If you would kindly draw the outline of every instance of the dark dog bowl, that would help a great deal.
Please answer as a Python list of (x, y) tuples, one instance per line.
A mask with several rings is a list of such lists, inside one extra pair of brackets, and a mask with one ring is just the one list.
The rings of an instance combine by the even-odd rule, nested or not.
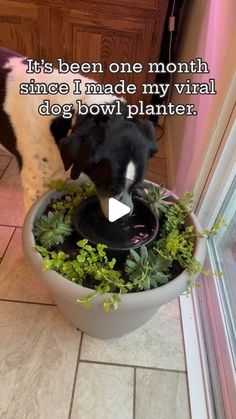
[(123, 263), (130, 249), (137, 249), (143, 245), (147, 246), (149, 248), (156, 238), (158, 232), (159, 224), (158, 220), (148, 205), (144, 203), (141, 199), (135, 197), (133, 200), (134, 208), (132, 215), (123, 217), (114, 222), (109, 222), (104, 216), (101, 210), (98, 198), (94, 196), (87, 199), (80, 204), (76, 209), (74, 215), (74, 227), (80, 237), (88, 239), (91, 244), (96, 245), (100, 243), (106, 244), (108, 246), (107, 253), (110, 258), (115, 257), (119, 265)]

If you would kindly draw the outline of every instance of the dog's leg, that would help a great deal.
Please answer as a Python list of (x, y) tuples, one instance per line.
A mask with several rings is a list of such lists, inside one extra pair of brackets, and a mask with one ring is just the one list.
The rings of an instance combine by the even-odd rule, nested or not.
[[(48, 189), (45, 185), (48, 181), (61, 179), (62, 180), (67, 180), (69, 176), (65, 171), (62, 165), (62, 163), (58, 166), (53, 168), (49, 165), (47, 168), (44, 161), (42, 161), (31, 159), (25, 159), (23, 165), (21, 172), (21, 179), (23, 188), (23, 192), (25, 211), (27, 212), (37, 199), (41, 197)], [(43, 171), (42, 168), (42, 163), (43, 165)]]
[(27, 212), (37, 199), (46, 191), (46, 187), (44, 185), (44, 180), (41, 174), (34, 162), (24, 161), (23, 166), (21, 172), (21, 179), (23, 190), (23, 194), (25, 210)]
[(65, 180), (69, 178), (69, 173), (65, 172), (59, 149), (54, 140), (49, 128), (50, 121), (48, 121), (42, 117), (35, 115), (35, 119), (29, 117), (30, 124), (26, 123), (24, 115), (20, 115), (22, 119), (13, 114), (12, 121), (15, 130), (17, 141), (17, 147), (22, 159), (21, 178), (23, 189), (25, 210), (28, 211), (33, 204), (47, 190), (45, 183), (52, 180)]

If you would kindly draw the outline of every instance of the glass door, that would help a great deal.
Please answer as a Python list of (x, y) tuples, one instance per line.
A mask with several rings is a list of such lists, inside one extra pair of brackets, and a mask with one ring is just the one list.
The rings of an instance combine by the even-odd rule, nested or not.
[(220, 229), (219, 233), (208, 240), (208, 249), (205, 267), (213, 272), (222, 272), (221, 276), (213, 274), (209, 277), (202, 277), (199, 281), (199, 288), (193, 291), (193, 302), (196, 308), (196, 318), (198, 319), (202, 335), (203, 348), (202, 352), (207, 371), (203, 371), (213, 414), (218, 419), (234, 419), (236, 414), (236, 121), (236, 110), (234, 106), (220, 149), (216, 158), (217, 163), (209, 175), (209, 180), (205, 189), (205, 196), (199, 208), (198, 217), (204, 229), (210, 229), (220, 214), (228, 225)]
[(210, 239), (209, 246), (212, 256), (213, 266), (215, 271), (222, 272), (222, 276), (218, 280), (218, 285), (222, 308), (223, 308), (224, 317), (234, 362), (234, 368), (236, 368), (236, 176), (233, 181), (226, 197), (220, 210), (220, 214), (227, 223), (227, 227), (220, 230), (217, 236)]
[[(219, 233), (207, 240), (207, 254), (204, 268), (213, 272), (210, 276), (199, 276), (198, 287), (192, 290), (189, 302), (185, 297), (181, 297), (181, 311), (183, 323), (186, 357), (188, 368), (188, 378), (190, 393), (191, 412), (194, 419), (236, 419), (236, 413), (236, 108), (234, 103), (233, 108), (229, 113), (229, 117), (225, 124), (225, 128), (212, 163), (208, 165), (208, 172), (204, 172), (205, 180), (198, 203), (196, 212), (203, 231), (211, 229), (218, 215), (222, 216), (228, 226), (220, 229)], [(204, 408), (199, 416), (199, 400)], [(221, 276), (213, 274), (215, 272), (222, 272)], [(199, 384), (198, 394), (196, 396), (196, 389)], [(193, 360), (193, 351), (195, 355)]]

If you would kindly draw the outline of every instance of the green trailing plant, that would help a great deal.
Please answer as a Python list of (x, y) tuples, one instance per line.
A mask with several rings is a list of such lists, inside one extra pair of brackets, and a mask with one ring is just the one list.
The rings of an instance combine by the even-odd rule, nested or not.
[(165, 214), (165, 219), (160, 233), (162, 237), (163, 237), (175, 230), (181, 231), (184, 227), (186, 223), (187, 218), (193, 209), (194, 201), (194, 194), (187, 192), (179, 201), (174, 203), (170, 206)]
[(208, 238), (212, 236), (216, 236), (219, 232), (220, 229), (227, 226), (227, 224), (223, 218), (222, 217), (219, 213), (211, 229), (210, 230), (206, 230), (202, 232), (202, 236), (204, 236), (208, 237)]
[(87, 240), (81, 240), (77, 242), (78, 250), (78, 254), (76, 258), (72, 260), (69, 259), (69, 255), (62, 251), (50, 251), (45, 247), (37, 245), (36, 250), (41, 254), (44, 259), (43, 271), (54, 270), (68, 279), (78, 284), (83, 285), (86, 277), (92, 278), (94, 283), (94, 290), (83, 297), (78, 298), (77, 302), (82, 304), (86, 308), (91, 308), (92, 300), (98, 295), (103, 295), (107, 293), (115, 293), (109, 297), (103, 300), (103, 306), (105, 310), (116, 309), (121, 301), (121, 295), (130, 292), (135, 292), (154, 288), (168, 282), (169, 275), (163, 272), (167, 267), (167, 262), (154, 255), (150, 255), (145, 246), (142, 246), (140, 256), (136, 251), (131, 251), (125, 265), (126, 272), (129, 273), (129, 280), (125, 282), (120, 271), (114, 269), (116, 259), (108, 260), (106, 253), (107, 245), (98, 244), (96, 247), (89, 245)]
[(69, 183), (59, 180), (55, 180), (46, 183), (45, 186), (50, 189), (54, 189), (60, 192), (66, 192), (61, 198), (56, 200), (52, 205), (53, 209), (65, 214), (66, 213), (71, 216), (74, 210), (82, 201), (91, 196), (95, 195), (95, 188), (94, 184), (90, 182), (85, 184), (80, 185), (74, 182)]
[(78, 249), (78, 253), (76, 258), (72, 260), (69, 259), (69, 255), (61, 251), (49, 251), (44, 247), (40, 246), (36, 246), (37, 251), (43, 256), (44, 260), (43, 269), (46, 271), (51, 269), (54, 270), (73, 282), (82, 285), (86, 277), (92, 278), (94, 281), (94, 291), (93, 291), (84, 297), (78, 298), (78, 302), (83, 304), (84, 308), (90, 308), (93, 299), (98, 295), (108, 293), (117, 293), (108, 298), (103, 300), (103, 308), (108, 312), (111, 308), (116, 309), (120, 300), (119, 295), (126, 293), (130, 287), (121, 277), (120, 271), (114, 269), (116, 261), (115, 259), (109, 260), (106, 254), (107, 245), (99, 244), (95, 247), (88, 244), (88, 240), (81, 240), (77, 242)]
[(187, 270), (189, 274), (194, 274), (198, 272), (201, 268), (201, 264), (193, 257), (195, 241), (197, 237), (195, 232), (193, 226), (188, 226), (181, 231), (177, 229), (170, 231), (166, 236), (162, 235), (162, 237), (158, 240), (156, 242), (153, 249), (153, 252), (158, 254), (164, 259), (170, 262), (170, 266), (176, 260), (182, 268)]
[(59, 212), (54, 212), (49, 211), (47, 215), (42, 215), (39, 220), (34, 223), (34, 234), (37, 240), (40, 244), (48, 249), (52, 249), (52, 246), (57, 245), (63, 242), (65, 237), (70, 235), (72, 232), (71, 223), (71, 219), (70, 217)]

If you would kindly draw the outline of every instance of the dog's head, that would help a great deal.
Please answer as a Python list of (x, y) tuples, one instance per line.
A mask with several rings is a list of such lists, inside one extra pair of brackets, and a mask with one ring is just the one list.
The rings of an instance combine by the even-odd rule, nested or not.
[(71, 166), (71, 179), (77, 179), (82, 171), (88, 175), (95, 185), (104, 215), (108, 218), (108, 201), (111, 196), (132, 208), (132, 192), (137, 185), (142, 182), (147, 165), (148, 158), (153, 156), (157, 152), (155, 128), (150, 121), (141, 121), (127, 118), (124, 104), (122, 116), (116, 115), (108, 116), (101, 114), (94, 116), (88, 114), (85, 116), (78, 116), (77, 122), (73, 132), (68, 137), (62, 138), (59, 142), (59, 146), (65, 170), (68, 170)]

